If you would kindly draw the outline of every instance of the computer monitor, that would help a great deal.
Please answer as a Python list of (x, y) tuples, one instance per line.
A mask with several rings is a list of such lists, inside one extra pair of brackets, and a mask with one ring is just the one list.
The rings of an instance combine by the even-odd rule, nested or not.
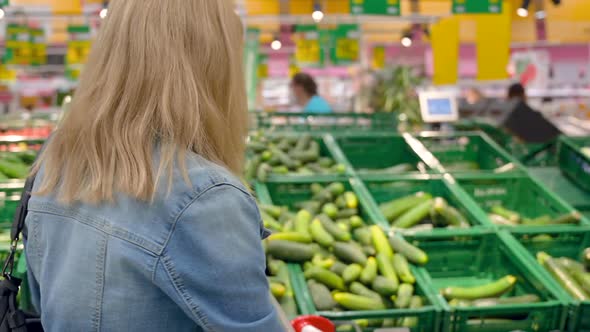
[(459, 115), (456, 95), (454, 92), (446, 91), (433, 91), (431, 92), (421, 92), (419, 95), (421, 112), (423, 121), (427, 123), (436, 123), (453, 122), (459, 120)]

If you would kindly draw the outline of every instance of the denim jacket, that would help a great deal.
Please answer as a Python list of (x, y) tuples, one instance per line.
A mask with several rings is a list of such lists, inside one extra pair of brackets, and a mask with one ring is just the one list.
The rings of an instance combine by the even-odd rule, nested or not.
[[(134, 331), (218, 331), (261, 332), (284, 331), (271, 300), (265, 272), (265, 257), (261, 243), (265, 233), (255, 201), (244, 186), (226, 170), (197, 156), (190, 156), (188, 164), (191, 187), (183, 179), (179, 170), (175, 171), (170, 193), (166, 181), (153, 203), (142, 202), (124, 195), (118, 195), (114, 203), (61, 205), (53, 196), (32, 196), (29, 205), (29, 213), (26, 220), (27, 238), (25, 246), (33, 302), (41, 315), (44, 328), (47, 332)], [(36, 189), (44, 175), (42, 169), (36, 181)]]

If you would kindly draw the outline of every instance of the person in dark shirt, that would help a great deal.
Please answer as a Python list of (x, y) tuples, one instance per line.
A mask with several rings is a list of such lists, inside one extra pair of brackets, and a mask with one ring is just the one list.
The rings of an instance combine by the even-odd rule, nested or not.
[(556, 127), (539, 112), (534, 110), (528, 105), (526, 95), (525, 89), (522, 85), (517, 83), (510, 86), (508, 92), (508, 99), (515, 105), (506, 118), (501, 122), (501, 126), (517, 137), (521, 140), (527, 143), (546, 143), (552, 141), (561, 134), (560, 130)]

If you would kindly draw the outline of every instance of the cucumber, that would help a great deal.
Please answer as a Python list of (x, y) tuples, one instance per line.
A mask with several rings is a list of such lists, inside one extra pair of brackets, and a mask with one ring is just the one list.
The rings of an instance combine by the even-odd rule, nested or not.
[(329, 257), (324, 259), (322, 255), (320, 254), (316, 254), (312, 259), (312, 265), (317, 266), (322, 268), (329, 269), (332, 267), (335, 262), (333, 258), (329, 258)]
[(22, 163), (11, 162), (4, 160), (0, 159), (0, 172), (12, 179), (27, 179), (29, 171), (29, 166)]
[(579, 270), (580, 271), (585, 271), (585, 269), (584, 265), (574, 260), (564, 257), (562, 257), (557, 259), (559, 265), (564, 267), (567, 271), (571, 273), (571, 272)]
[(395, 295), (398, 289), (399, 284), (389, 279), (382, 276), (376, 276), (372, 283), (372, 289), (376, 292), (383, 296), (388, 297)]
[(258, 181), (263, 183), (266, 182), (267, 182), (269, 173), (273, 170), (272, 169), (270, 165), (266, 163), (261, 163), (257, 170), (256, 177)]
[(347, 268), (343, 271), (342, 275), (343, 279), (346, 284), (349, 284), (359, 279), (361, 273), (363, 269), (362, 265), (356, 264), (351, 264), (347, 266)]
[(347, 169), (345, 165), (340, 163), (338, 163), (331, 167), (330, 170), (331, 171), (337, 174), (345, 174)]
[(294, 151), (304, 151), (308, 148), (312, 138), (310, 135), (303, 135), (298, 139), (296, 144), (294, 148)]
[(324, 188), (321, 185), (317, 183), (313, 183), (312, 185), (311, 183), (310, 189), (313, 195), (320, 193)]
[(344, 209), (337, 211), (336, 216), (336, 218), (349, 218), (358, 215), (358, 211), (356, 208), (352, 209), (353, 208), (346, 208), (348, 209)]
[[(319, 202), (322, 205), (326, 203), (334, 201), (333, 200), (333, 194), (328, 190), (327, 189), (323, 189), (322, 191), (318, 193), (313, 195), (312, 200)], [(313, 169), (309, 164), (308, 167), (313, 170)]]
[(569, 294), (577, 300), (582, 301), (586, 301), (590, 299), (589, 295), (585, 292), (583, 288), (567, 273), (566, 268), (562, 266), (554, 259), (545, 252), (537, 252), (537, 259), (542, 266), (560, 283)]
[(328, 232), (324, 228), (321, 223), (318, 219), (314, 219), (311, 224), (310, 228), (310, 232), (313, 240), (319, 244), (324, 247), (331, 247), (335, 240), (333, 236)]
[(279, 240), (272, 241), (267, 241), (267, 253), (275, 258), (291, 262), (303, 262), (308, 261), (312, 259), (315, 253), (315, 249), (313, 245), (305, 244), (294, 242)]
[(295, 225), (295, 231), (301, 233), (305, 234), (309, 234), (310, 230), (310, 224), (312, 217), (311, 213), (309, 211), (305, 210), (301, 210), (296, 214), (294, 223)]
[(472, 302), (470, 306), (479, 307), (484, 307), (501, 305), (512, 304), (521, 304), (541, 302), (539, 296), (532, 294), (526, 294), (520, 296), (501, 298), (493, 298), (479, 299)]
[(380, 209), (385, 218), (391, 222), (409, 210), (418, 205), (432, 198), (431, 194), (420, 192), (413, 195), (408, 196), (386, 203), (380, 205)]
[(291, 143), (290, 145), (289, 139), (285, 138), (282, 138), (276, 146), (276, 148), (280, 149), (282, 151), (287, 151), (290, 147)]
[(315, 220), (319, 220), (326, 231), (332, 235), (335, 239), (339, 241), (346, 242), (351, 240), (351, 234), (347, 231), (342, 229), (335, 223), (325, 214), (321, 214), (317, 216)]
[(273, 157), (277, 157), (280, 160), (281, 164), (289, 169), (294, 169), (297, 167), (297, 163), (288, 155), (280, 149), (276, 147), (274, 148), (270, 148), (270, 150), (273, 155)]
[(267, 151), (262, 152), (262, 154), (260, 156), (261, 160), (264, 161), (268, 161), (272, 158), (272, 154), (271, 152), (267, 150)]
[(555, 225), (558, 224), (578, 224), (582, 218), (581, 214), (577, 211), (573, 211), (573, 212), (560, 216), (556, 218), (551, 221), (551, 224)]
[(551, 216), (547, 215), (545, 215), (540, 217), (530, 220), (532, 219), (523, 219), (522, 222), (523, 225), (531, 226), (540, 225), (548, 225), (552, 223), (552, 219)]
[[(309, 214), (313, 215), (317, 214), (321, 206), (321, 202), (311, 201), (303, 201), (305, 202), (300, 202), (295, 204), (295, 207), (302, 210), (306, 210)], [(310, 222), (311, 220), (311, 215), (310, 217)]]
[(277, 166), (272, 168), (272, 173), (277, 174), (284, 175), (289, 173), (289, 169), (285, 166)]
[(282, 225), (274, 218), (263, 211), (260, 211), (261, 218), (263, 222), (264, 227), (267, 228), (277, 231), (282, 231)]
[(307, 283), (308, 288), (310, 292), (311, 297), (316, 309), (320, 311), (328, 311), (333, 309), (338, 305), (333, 299), (329, 289), (324, 285), (320, 283), (316, 282), (310, 279)]
[(375, 299), (381, 301), (382, 299), (380, 294), (366, 287), (362, 284), (358, 282), (352, 282), (349, 287), (350, 291), (354, 294), (363, 296)]
[(337, 293), (332, 296), (336, 302), (343, 307), (350, 310), (382, 310), (386, 309), (386, 308), (382, 301), (372, 298), (349, 293)]
[(409, 307), (414, 291), (414, 287), (411, 284), (403, 283), (398, 288), (397, 296), (395, 299), (395, 307), (398, 308), (405, 308)]
[(293, 289), (291, 283), (287, 264), (281, 262), (276, 276), (278, 280), (279, 280), (285, 285), (286, 289), (285, 293), (280, 300), (279, 303), (282, 309), (287, 316), (287, 317), (292, 318), (296, 317), (298, 314), (297, 305), (293, 293)]
[(455, 299), (474, 300), (484, 298), (497, 297), (511, 290), (514, 286), (516, 284), (517, 278), (511, 275), (508, 275), (494, 282), (484, 285), (472, 287), (448, 287), (442, 290), (442, 294), (448, 299)]
[(338, 208), (335, 204), (331, 203), (326, 203), (322, 208), (322, 213), (333, 219), (336, 218), (337, 215), (339, 211), (338, 212)]
[(373, 281), (377, 275), (378, 268), (376, 259), (373, 257), (369, 257), (366, 262), (366, 263), (361, 272), (360, 277), (359, 277), (361, 282), (366, 285), (371, 285)]
[(260, 153), (266, 150), (267, 146), (266, 144), (259, 142), (252, 142), (252, 141), (247, 143), (247, 149), (250, 150), (251, 150), (257, 153)]
[(332, 266), (329, 270), (332, 272), (337, 274), (341, 276), (346, 268), (347, 268), (347, 265), (337, 260), (336, 260)]
[(354, 192), (348, 191), (343, 194), (344, 199), (346, 204), (346, 207), (350, 209), (357, 209), (358, 207), (358, 198)]
[(355, 240), (359, 243), (364, 246), (368, 246), (366, 245), (373, 246), (371, 231), (369, 228), (365, 227), (360, 227), (362, 228), (358, 228), (353, 231), (353, 236)]
[(347, 208), (346, 202), (343, 196), (341, 195), (342, 196), (338, 196), (334, 202), (339, 209), (343, 209)]
[(409, 228), (419, 223), (430, 214), (430, 210), (433, 203), (433, 199), (429, 199), (424, 202), (413, 208), (405, 213), (397, 219), (392, 225), (393, 227), (400, 228)]
[(350, 217), (350, 225), (352, 229), (355, 229), (361, 227), (365, 224), (363, 220), (363, 219), (358, 216), (355, 215), (355, 216)]
[(495, 214), (503, 217), (513, 223), (520, 223), (521, 217), (518, 213), (507, 209), (501, 206), (497, 205), (497, 206), (492, 207), (491, 212)]
[(246, 161), (244, 175), (246, 179), (251, 180), (255, 178), (261, 162), (262, 161), (260, 157), (259, 156), (255, 156)]
[(359, 264), (363, 266), (367, 263), (367, 256), (363, 252), (361, 248), (357, 244), (353, 242), (349, 243), (339, 242), (335, 242), (333, 245), (333, 252), (335, 256), (341, 260), (346, 263), (355, 263)]
[(455, 208), (447, 204), (448, 203), (441, 204), (441, 199), (444, 203), (444, 199), (440, 198), (436, 198), (434, 202), (434, 208), (437, 213), (441, 216), (448, 226), (452, 226), (468, 228), (470, 225), (467, 220), (462, 213)]
[[(334, 162), (331, 158), (325, 157), (318, 159), (318, 163), (321, 167), (326, 168), (327, 168), (331, 167), (334, 163)], [(319, 156), (319, 151), (318, 154)]]
[(412, 273), (411, 273), (407, 259), (403, 255), (398, 253), (394, 255), (393, 260), (393, 266), (395, 271), (399, 277), (399, 278), (403, 283), (414, 284), (416, 280)]
[(395, 271), (393, 266), (391, 257), (387, 256), (387, 255), (382, 253), (378, 253), (376, 257), (378, 269), (381, 275), (388, 279), (392, 281), (397, 285), (399, 282)]
[[(509, 226), (515, 226), (519, 224), (505, 218), (496, 214), (490, 213), (488, 216), (492, 222), (492, 223), (496, 225)], [(527, 224), (524, 220), (523, 223), (523, 224)]]
[(340, 221), (337, 221), (336, 224), (340, 229), (347, 232), (348, 233), (350, 233), (350, 226), (346, 219), (340, 219)]
[[(418, 317), (412, 316), (410, 317), (404, 317), (402, 320), (400, 325), (403, 327), (407, 327), (411, 328), (417, 326), (418, 324)], [(415, 295), (411, 297), (409, 308), (412, 309), (418, 309), (422, 307), (423, 307), (423, 302), (422, 297)]]
[(401, 237), (397, 236), (392, 236), (388, 239), (391, 246), (396, 252), (401, 254), (407, 258), (412, 263), (420, 265), (424, 265), (428, 263), (428, 257), (426, 253), (417, 247), (409, 243)]
[(331, 289), (340, 290), (344, 291), (346, 288), (345, 284), (342, 278), (338, 275), (326, 269), (315, 266), (313, 266), (303, 273), (306, 279), (312, 279), (323, 284)]
[(270, 289), (273, 296), (278, 300), (279, 300), (284, 296), (286, 292), (286, 288), (284, 284), (275, 282), (270, 282)]
[(448, 301), (448, 303), (451, 307), (471, 307), (472, 305), (472, 301), (455, 299)]
[(586, 293), (586, 294), (590, 294), (590, 274), (585, 272), (581, 270), (575, 270), (571, 272), (572, 277), (579, 283), (582, 288)]
[(370, 256), (375, 256), (377, 253), (374, 247), (372, 246), (363, 246), (362, 248), (365, 255)]
[(334, 197), (336, 197), (343, 194), (345, 191), (345, 187), (343, 183), (338, 182), (334, 182), (334, 183), (329, 184), (325, 189), (329, 191)]
[(311, 243), (312, 239), (309, 234), (302, 233), (296, 232), (282, 232), (278, 233), (275, 233), (271, 234), (268, 238), (269, 241), (278, 240), (282, 240), (294, 242), (307, 243)]
[(306, 163), (317, 161), (319, 157), (319, 151), (309, 150), (305, 151), (295, 151), (291, 153), (290, 152), (290, 157), (301, 162)]
[[(273, 276), (277, 275), (278, 274), (281, 267), (281, 266), (285, 264), (283, 261), (274, 259), (270, 259), (268, 262), (267, 267), (268, 265), (268, 269)], [(265, 243), (264, 240), (263, 243)]]
[(7, 180), (9, 180), (9, 177), (4, 174), (5, 173), (0, 172), (0, 181)]
[(370, 227), (373, 245), (377, 252), (377, 253), (386, 255), (387, 257), (392, 258), (393, 256), (393, 251), (387, 239), (387, 237), (381, 228), (376, 225)]
[(282, 212), (283, 211), (281, 207), (267, 204), (259, 204), (259, 209), (262, 211), (266, 212), (266, 213), (274, 218), (278, 218), (281, 216)]

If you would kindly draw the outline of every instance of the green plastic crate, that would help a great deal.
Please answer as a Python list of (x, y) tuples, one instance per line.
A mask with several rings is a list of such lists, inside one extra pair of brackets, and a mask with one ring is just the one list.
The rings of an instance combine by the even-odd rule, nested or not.
[(20, 180), (10, 180), (5, 182), (0, 183), (0, 228), (9, 228), (12, 224), (15, 212), (20, 203), (21, 194), (24, 187), (24, 181)]
[[(528, 218), (536, 218), (545, 215), (556, 217), (576, 210), (556, 195), (547, 189), (537, 181), (527, 176), (512, 176), (509, 174), (485, 176), (470, 176), (472, 175), (457, 176), (457, 181), (460, 185), (487, 214), (493, 206), (500, 205), (508, 209), (515, 211)], [(542, 226), (547, 227), (575, 228), (579, 225), (552, 225), (553, 226)], [(537, 226), (501, 226), (509, 228), (537, 228)], [(588, 221), (584, 218), (580, 225), (589, 225)]]
[(564, 173), (578, 185), (585, 190), (590, 191), (590, 157), (581, 152), (582, 147), (590, 147), (590, 137), (575, 137), (577, 138), (561, 136), (559, 142), (559, 166)]
[[(415, 286), (415, 294), (420, 295), (423, 299), (425, 306), (419, 309), (393, 309), (374, 311), (348, 311), (344, 312), (318, 311), (315, 307), (302, 270), (300, 266), (296, 264), (292, 271), (293, 286), (298, 302), (303, 302), (302, 305), (313, 314), (322, 316), (336, 322), (347, 321), (351, 321), (359, 319), (385, 319), (387, 318), (396, 320), (408, 317), (417, 318), (417, 325), (404, 331), (421, 332), (430, 332), (438, 330), (438, 312), (437, 307), (433, 304), (437, 301), (426, 291), (422, 280), (417, 279)], [(378, 327), (364, 329), (364, 331), (376, 331)]]
[[(358, 174), (362, 174), (379, 172), (379, 170), (402, 164), (410, 164), (414, 166), (413, 172), (427, 173), (427, 167), (415, 151), (410, 146), (402, 135), (386, 133), (371, 133), (373, 134), (335, 135), (334, 137), (345, 157)], [(387, 174), (387, 172), (382, 173)]]
[[(590, 232), (586, 230), (562, 231), (534, 230), (536, 231), (516, 230), (511, 233), (519, 244), (530, 254), (527, 257), (535, 267), (545, 274), (546, 279), (562, 292), (562, 295), (572, 304), (567, 325), (567, 331), (573, 332), (578, 331), (590, 331), (590, 301), (579, 302), (572, 298), (559, 284), (536, 260), (536, 255), (538, 251), (543, 251), (554, 257), (566, 257), (580, 261), (580, 253), (586, 248), (590, 246)], [(539, 235), (548, 235), (553, 237), (553, 241), (539, 241), (534, 238)]]
[[(473, 228), (492, 227), (485, 215), (460, 187), (450, 182), (444, 176), (436, 175), (420, 175), (410, 176), (388, 177), (372, 175), (366, 175), (361, 177), (370, 195), (377, 205), (387, 202), (422, 191), (431, 193), (434, 197), (442, 197), (452, 206), (458, 209), (467, 219)], [(457, 229), (435, 228), (434, 229), (420, 231), (420, 233), (429, 233), (448, 234), (459, 231)], [(390, 224), (378, 210), (377, 212), (383, 223)], [(399, 230), (404, 233), (413, 233), (413, 230)]]
[(256, 126), (260, 129), (278, 129), (282, 131), (309, 132), (327, 131), (332, 132), (347, 132), (380, 130), (397, 131), (398, 123), (398, 117), (397, 113), (331, 113), (327, 114), (307, 113), (269, 112), (252, 112), (256, 120)]
[[(512, 163), (512, 171), (522, 171), (522, 166), (504, 150), (483, 133), (462, 133), (450, 134), (428, 133), (422, 133), (417, 137), (430, 153), (432, 153), (446, 171), (453, 173), (492, 172), (511, 163)], [(480, 169), (474, 170), (457, 170), (452, 168), (454, 164), (467, 162), (477, 164)]]
[[(515, 331), (560, 331), (563, 326), (563, 305), (552, 288), (547, 287), (541, 274), (528, 266), (526, 261), (511, 247), (495, 233), (484, 233), (472, 232), (472, 234), (459, 237), (435, 235), (418, 235), (405, 237), (411, 242), (418, 246), (429, 255), (429, 263), (418, 271), (445, 310), (445, 317), (443, 321), (443, 331), (455, 332), (490, 331), (496, 332)], [(514, 275), (518, 280), (516, 286), (506, 295), (511, 296), (535, 294), (541, 298), (543, 302), (514, 305), (503, 305), (488, 307), (468, 307), (452, 308), (440, 293), (440, 289), (452, 286), (460, 286), (465, 287), (481, 285), (494, 281), (507, 275)], [(510, 321), (498, 321), (498, 319), (507, 319)]]
[(562, 173), (560, 169), (556, 167), (542, 167), (540, 168), (529, 168), (529, 173), (546, 186), (550, 190), (557, 194), (562, 199), (581, 212), (587, 211), (590, 212), (590, 191), (586, 191), (575, 184), (575, 183)]

